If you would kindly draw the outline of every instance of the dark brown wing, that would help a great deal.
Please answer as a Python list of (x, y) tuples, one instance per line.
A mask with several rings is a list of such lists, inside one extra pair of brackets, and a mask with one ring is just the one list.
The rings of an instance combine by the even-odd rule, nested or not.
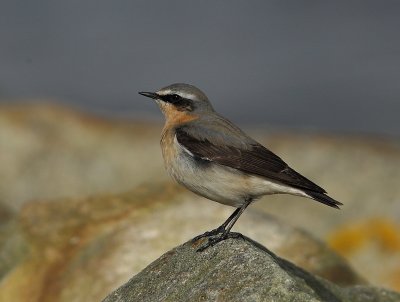
[(251, 145), (246, 149), (241, 148), (224, 144), (219, 145), (209, 142), (213, 140), (196, 138), (185, 130), (185, 126), (176, 130), (176, 138), (179, 143), (196, 157), (213, 162), (239, 170), (243, 172), (268, 178), (279, 182), (283, 184), (298, 188), (312, 191), (324, 194), (325, 190), (292, 169), (279, 157), (261, 145), (254, 141), (252, 141)]

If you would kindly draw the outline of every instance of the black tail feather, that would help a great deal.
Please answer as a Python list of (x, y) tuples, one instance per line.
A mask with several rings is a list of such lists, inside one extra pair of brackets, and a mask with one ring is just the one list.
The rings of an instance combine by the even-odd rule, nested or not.
[(305, 190), (303, 191), (313, 199), (319, 202), (334, 208), (340, 209), (339, 205), (344, 205), (340, 202), (335, 200), (327, 195), (323, 193), (319, 193), (314, 191), (309, 190)]

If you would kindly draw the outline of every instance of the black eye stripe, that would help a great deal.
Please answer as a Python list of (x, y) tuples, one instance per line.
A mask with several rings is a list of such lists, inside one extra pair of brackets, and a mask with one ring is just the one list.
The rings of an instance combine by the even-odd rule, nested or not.
[(167, 95), (164, 95), (162, 99), (167, 102), (174, 104), (177, 104), (183, 100), (185, 100), (182, 97), (176, 94), (171, 94)]
[(180, 109), (191, 110), (193, 110), (193, 102), (190, 100), (182, 97), (176, 94), (169, 94), (161, 97), (162, 100), (169, 103), (173, 104), (175, 106)]
[(162, 97), (162, 100), (169, 103), (176, 105), (177, 105), (181, 104), (179, 103), (190, 102), (190, 100), (184, 98), (176, 94), (170, 94)]

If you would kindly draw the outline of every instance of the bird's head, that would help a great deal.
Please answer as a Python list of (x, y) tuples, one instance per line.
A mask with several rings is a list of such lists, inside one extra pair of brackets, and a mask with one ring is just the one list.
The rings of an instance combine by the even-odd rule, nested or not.
[(154, 99), (165, 116), (168, 121), (176, 123), (178, 122), (182, 122), (188, 119), (196, 119), (200, 115), (212, 112), (214, 111), (206, 95), (199, 89), (189, 84), (178, 83), (167, 86), (155, 92), (138, 92), (142, 95)]

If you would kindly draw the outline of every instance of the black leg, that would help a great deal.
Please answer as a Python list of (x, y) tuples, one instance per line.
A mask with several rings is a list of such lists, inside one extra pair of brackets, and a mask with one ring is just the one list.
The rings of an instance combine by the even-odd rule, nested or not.
[[(214, 237), (208, 238), (208, 242), (203, 246), (196, 251), (200, 252), (215, 244), (224, 240), (230, 237), (230, 231), (236, 222), (244, 211), (252, 201), (252, 199), (247, 199), (241, 207), (236, 209), (230, 217), (219, 227), (209, 232), (203, 234), (194, 238), (194, 241), (204, 237), (208, 237), (212, 236), (219, 235), (218, 237)], [(234, 234), (236, 235), (232, 237), (237, 237), (239, 234)]]
[(205, 232), (205, 233), (195, 237), (193, 240), (193, 242), (194, 242), (202, 238), (207, 237), (214, 236), (218, 234), (224, 233), (226, 231), (226, 227), (239, 212), (241, 208), (237, 208), (229, 217), (224, 223), (217, 228), (210, 231)]
[(225, 221), (224, 225), (226, 223), (225, 227), (225, 231), (223, 233), (225, 236), (229, 233), (232, 228), (244, 211), (249, 205), (252, 201), (251, 199), (247, 200), (246, 200), (242, 207), (238, 208), (239, 211), (232, 213), (236, 215), (231, 215), (233, 216), (227, 224)]

